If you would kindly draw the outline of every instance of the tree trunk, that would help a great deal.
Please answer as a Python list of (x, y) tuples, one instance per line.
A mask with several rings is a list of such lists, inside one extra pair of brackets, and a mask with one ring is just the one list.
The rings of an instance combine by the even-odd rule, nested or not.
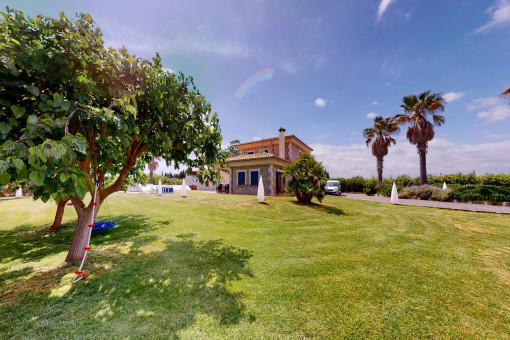
[(427, 178), (426, 159), (427, 149), (428, 147), (428, 143), (419, 143), (421, 144), (417, 144), (417, 148), (420, 159), (420, 185), (426, 185), (427, 183)]
[(150, 177), (150, 184), (153, 184), (153, 172), (154, 171), (150, 170), (150, 175), (149, 173)]
[(58, 202), (55, 216), (54, 221), (52, 225), (47, 231), (53, 231), (59, 228), (61, 225), (66, 204), (69, 200), (69, 199), (65, 200), (62, 200)]
[[(69, 251), (65, 260), (66, 262), (70, 262), (81, 261), (85, 254), (84, 248), (87, 247), (88, 237), (91, 231), (89, 225), (92, 221), (93, 205), (83, 209), (77, 209), (78, 219), (77, 225)], [(99, 210), (100, 205), (96, 205), (95, 213), (96, 217)]]
[(378, 180), (378, 184), (381, 185), (383, 177), (382, 175), (383, 173), (383, 156), (376, 156), (377, 160), (377, 164)]
[(302, 193), (298, 191), (296, 191), (296, 197), (298, 201), (298, 202), (305, 203), (310, 203), (313, 197), (313, 194), (307, 193)]

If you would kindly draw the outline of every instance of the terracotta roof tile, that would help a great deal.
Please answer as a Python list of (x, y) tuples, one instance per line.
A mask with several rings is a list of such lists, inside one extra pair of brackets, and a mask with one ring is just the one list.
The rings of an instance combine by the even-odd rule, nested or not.
[[(267, 138), (253, 141), (241, 143), (236, 145), (237, 146), (241, 146), (253, 144), (270, 141), (277, 140), (279, 140), (279, 137), (270, 137), (272, 138)], [(294, 138), (305, 145), (306, 146), (313, 150), (312, 148), (311, 148), (305, 143), (293, 134), (289, 135), (285, 135), (285, 139), (287, 140), (288, 139)]]
[(227, 162), (233, 162), (240, 161), (253, 160), (260, 159), (275, 158), (289, 162), (289, 161), (276, 156), (274, 154), (268, 153), (256, 153), (254, 154), (246, 154), (234, 156), (227, 158)]

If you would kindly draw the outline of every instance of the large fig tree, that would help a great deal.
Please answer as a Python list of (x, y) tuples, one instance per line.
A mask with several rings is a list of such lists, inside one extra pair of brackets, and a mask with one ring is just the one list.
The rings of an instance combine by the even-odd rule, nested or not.
[(7, 183), (15, 179), (31, 181), (34, 199), (61, 201), (70, 198), (79, 218), (66, 261), (77, 261), (84, 257), (89, 223), (93, 212), (92, 198), (97, 177), (98, 185), (96, 214), (105, 198), (120, 189), (126, 179), (135, 168), (149, 163), (154, 155), (169, 163), (184, 164), (203, 170), (198, 174), (200, 180), (217, 178), (212, 165), (220, 160), (221, 135), (217, 115), (211, 112), (211, 107), (196, 88), (191, 77), (164, 71), (158, 54), (152, 60), (143, 60), (129, 54), (126, 49), (116, 50), (104, 47), (101, 32), (87, 13), (72, 22), (63, 13), (58, 20), (45, 17), (27, 18), (21, 12), (7, 9), (0, 22), (0, 150), (0, 183)]

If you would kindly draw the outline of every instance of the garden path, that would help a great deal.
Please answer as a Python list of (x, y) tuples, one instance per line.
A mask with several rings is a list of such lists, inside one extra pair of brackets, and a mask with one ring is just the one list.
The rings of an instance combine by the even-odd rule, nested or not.
[[(510, 206), (500, 206), (479, 204), (463, 203), (445, 202), (424, 200), (406, 199), (399, 199), (398, 204), (403, 205), (421, 206), (426, 207), (456, 210), (497, 213), (504, 214), (510, 214)], [(350, 193), (342, 193), (343, 197), (362, 200), (373, 201), (384, 203), (390, 203), (390, 197), (378, 196), (368, 196), (364, 194)]]

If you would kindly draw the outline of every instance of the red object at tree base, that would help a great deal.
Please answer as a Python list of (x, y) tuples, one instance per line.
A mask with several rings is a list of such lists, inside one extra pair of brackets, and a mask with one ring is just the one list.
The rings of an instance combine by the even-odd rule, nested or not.
[(90, 247), (84, 247), (84, 250), (89, 250), (92, 248)]
[(92, 204), (93, 206), (97, 206), (97, 203), (93, 202)]
[(75, 271), (75, 274), (79, 275), (82, 274), (82, 271)]
[(87, 275), (85, 272), (83, 275), (83, 280), (86, 280), (87, 279)]
[(89, 224), (88, 226), (92, 228), (96, 225), (93, 224)]

